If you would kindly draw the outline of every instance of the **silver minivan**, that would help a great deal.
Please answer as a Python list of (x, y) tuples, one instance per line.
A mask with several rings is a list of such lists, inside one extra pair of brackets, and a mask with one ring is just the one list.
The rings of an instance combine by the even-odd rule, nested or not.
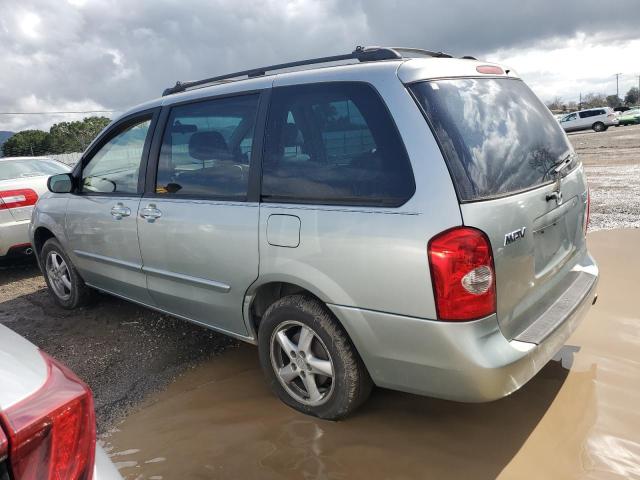
[(595, 300), (598, 269), (586, 246), (589, 196), (583, 168), (557, 121), (514, 71), (504, 66), (415, 49), (360, 47), (350, 54), (266, 67), (174, 86), (158, 99), (136, 107), (108, 126), (86, 151), (72, 173), (51, 177), (48, 194), (39, 199), (31, 222), (31, 239), (54, 300), (67, 309), (89, 302), (93, 289), (106, 292), (258, 345), (261, 366), (272, 389), (289, 406), (321, 418), (338, 419), (348, 415), (367, 398), (373, 385), (464, 402), (490, 401), (512, 393), (534, 376), (559, 350)]
[(619, 122), (614, 110), (610, 107), (602, 107), (583, 110), (566, 115), (559, 119), (560, 124), (566, 132), (570, 132), (593, 129), (596, 133), (605, 131), (611, 126), (617, 126)]

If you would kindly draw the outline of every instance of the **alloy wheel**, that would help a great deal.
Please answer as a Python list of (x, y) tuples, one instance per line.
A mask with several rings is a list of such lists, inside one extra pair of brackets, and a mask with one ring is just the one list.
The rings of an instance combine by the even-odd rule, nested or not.
[(333, 361), (329, 352), (321, 338), (307, 325), (294, 321), (284, 321), (272, 333), (270, 344), (270, 354), (272, 366), (279, 381), (285, 389), (296, 401), (309, 406), (317, 406), (326, 402), (333, 394), (335, 369)]
[(63, 257), (58, 253), (52, 250), (47, 256), (45, 268), (50, 282), (51, 287), (56, 295), (62, 300), (67, 300), (71, 297), (72, 285), (69, 269)]

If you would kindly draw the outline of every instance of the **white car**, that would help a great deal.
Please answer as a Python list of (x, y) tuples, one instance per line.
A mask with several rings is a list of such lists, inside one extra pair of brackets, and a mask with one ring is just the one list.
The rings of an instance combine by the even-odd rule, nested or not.
[(41, 351), (34, 345), (5, 326), (0, 325), (0, 479), (77, 480), (121, 480), (121, 477), (100, 446), (96, 445), (96, 430), (93, 397), (89, 387), (80, 380), (68, 369)]
[(597, 132), (601, 132), (607, 130), (609, 126), (616, 126), (618, 123), (618, 119), (612, 108), (608, 107), (595, 108), (583, 110), (569, 114), (560, 119), (560, 124), (565, 131), (568, 132), (592, 129)]
[(0, 159), (0, 261), (4, 258), (31, 254), (32, 250), (28, 233), (28, 228), (33, 208), (40, 195), (47, 191), (47, 181), (50, 176), (71, 171), (68, 166), (49, 158), (39, 157), (6, 157)]

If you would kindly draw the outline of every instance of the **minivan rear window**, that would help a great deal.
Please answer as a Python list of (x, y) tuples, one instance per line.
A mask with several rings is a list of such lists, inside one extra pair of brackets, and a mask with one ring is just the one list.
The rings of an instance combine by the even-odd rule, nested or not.
[(503, 196), (530, 189), (552, 181), (553, 166), (572, 153), (572, 149), (563, 131), (550, 112), (524, 83), (518, 79), (495, 78), (463, 78), (420, 82), (408, 86), (422, 108), (437, 138), (452, 176), (460, 201), (468, 202)]

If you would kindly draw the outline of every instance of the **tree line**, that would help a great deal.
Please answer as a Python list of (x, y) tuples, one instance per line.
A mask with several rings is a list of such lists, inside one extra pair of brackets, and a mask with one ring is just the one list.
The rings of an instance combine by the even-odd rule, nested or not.
[(616, 95), (611, 95), (607, 96), (603, 94), (595, 93), (589, 93), (583, 96), (581, 101), (572, 101), (566, 102), (560, 97), (556, 97), (551, 101), (547, 103), (547, 107), (552, 110), (572, 111), (598, 107), (607, 106), (614, 108), (624, 106), (634, 106), (640, 104), (640, 93), (638, 87), (633, 87), (628, 90), (623, 100)]
[(12, 135), (2, 146), (2, 156), (27, 156), (53, 154), (75, 153), (84, 151), (91, 142), (98, 134), (103, 129), (110, 123), (110, 119), (103, 116), (85, 117), (82, 121), (62, 122), (52, 125), (49, 131), (37, 130), (25, 130)]

